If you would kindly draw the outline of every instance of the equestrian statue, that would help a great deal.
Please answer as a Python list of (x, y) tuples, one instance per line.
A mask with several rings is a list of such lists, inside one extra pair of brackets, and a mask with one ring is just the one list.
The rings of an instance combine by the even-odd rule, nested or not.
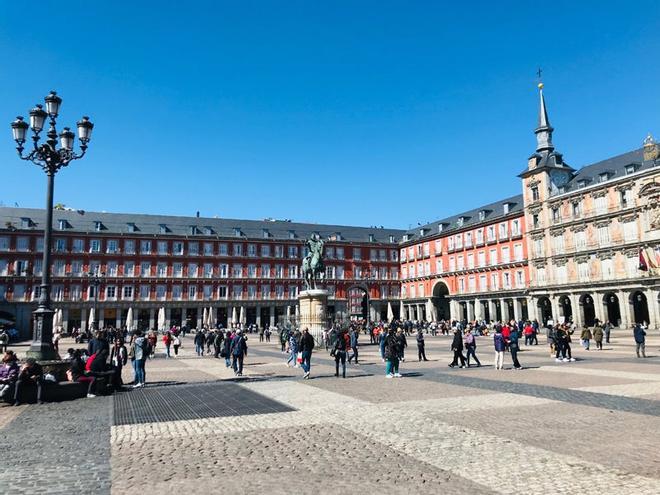
[(316, 280), (323, 278), (325, 271), (325, 267), (323, 261), (323, 252), (324, 242), (318, 234), (313, 234), (304, 242), (309, 251), (302, 261), (302, 275), (305, 279), (307, 290), (316, 289)]

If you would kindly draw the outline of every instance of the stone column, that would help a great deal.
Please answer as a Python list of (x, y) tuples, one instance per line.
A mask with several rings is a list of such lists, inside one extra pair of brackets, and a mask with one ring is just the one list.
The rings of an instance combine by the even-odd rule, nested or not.
[(120, 329), (121, 327), (121, 321), (122, 311), (121, 307), (116, 309), (115, 328)]
[(87, 330), (88, 326), (88, 313), (86, 308), (81, 308), (81, 323), (80, 330), (83, 331)]
[(496, 321), (497, 319), (497, 308), (494, 300), (488, 300), (487, 302), (489, 309), (489, 316), (491, 321)]
[(271, 327), (275, 327), (276, 323), (276, 313), (275, 306), (270, 306), (270, 325)]
[(502, 321), (504, 322), (508, 322), (510, 320), (511, 316), (509, 313), (508, 304), (507, 304), (505, 299), (503, 298), (501, 299), (500, 300), (500, 305), (502, 317)]
[(171, 308), (167, 307), (165, 307), (165, 328), (169, 330), (171, 327)]
[(261, 327), (261, 308), (258, 304), (256, 308), (256, 325), (259, 327)]
[(514, 297), (513, 300), (514, 318), (518, 323), (522, 317), (522, 307), (521, 303), (519, 299)]
[(584, 310), (583, 306), (579, 302), (579, 296), (575, 294), (571, 294), (569, 297), (571, 304), (573, 315), (573, 320), (579, 330), (583, 327), (585, 320), (584, 314)]
[(603, 299), (603, 294), (594, 293), (592, 296), (594, 303), (595, 315), (598, 320), (601, 324), (605, 322), (607, 318), (604, 304)]
[(474, 305), (473, 301), (468, 300), (466, 303), (468, 321), (473, 321), (475, 316), (475, 312)]
[(660, 291), (654, 289), (648, 288), (645, 294), (647, 298), (647, 302), (649, 311), (649, 329), (656, 329), (660, 328), (660, 310), (658, 302), (658, 294)]
[(526, 299), (527, 302), (528, 316), (531, 322), (532, 321), (536, 319), (538, 321), (539, 317), (538, 319), (537, 303), (536, 301), (533, 297), (529, 296)]
[(482, 303), (479, 299), (475, 299), (474, 302), (474, 313), (475, 319), (479, 320), (480, 322), (483, 318), (483, 310)]
[(68, 322), (69, 310), (63, 307), (62, 312), (62, 325), (64, 330), (68, 332), (72, 331), (71, 330), (68, 326)]
[(549, 296), (551, 304), (552, 316), (553, 322), (558, 323), (559, 322), (560, 312), (558, 298), (556, 295), (553, 295)]
[(101, 329), (105, 328), (105, 318), (104, 316), (105, 312), (103, 308), (99, 308), (98, 310), (97, 319), (97, 329)]
[(153, 309), (149, 309), (149, 330), (154, 329), (156, 325), (155, 316), (155, 309), (151, 308)]
[(198, 329), (202, 329), (203, 308), (198, 306), (197, 311), (196, 328)]
[(621, 317), (621, 329), (627, 329), (631, 328), (632, 322), (632, 313), (628, 295), (626, 292), (619, 290), (617, 294), (619, 301)]

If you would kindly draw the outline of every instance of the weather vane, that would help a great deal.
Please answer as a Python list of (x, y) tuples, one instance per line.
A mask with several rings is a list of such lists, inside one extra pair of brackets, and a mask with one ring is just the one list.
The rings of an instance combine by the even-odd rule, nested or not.
[(541, 67), (539, 67), (536, 73), (538, 78), (539, 83), (538, 84), (539, 88), (543, 88), (542, 76), (542, 72), (543, 72)]

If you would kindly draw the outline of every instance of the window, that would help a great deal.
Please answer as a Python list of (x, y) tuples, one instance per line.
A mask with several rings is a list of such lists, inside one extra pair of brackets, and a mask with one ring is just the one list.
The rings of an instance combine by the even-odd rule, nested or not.
[(412, 263), (409, 267), (409, 278), (415, 278), (415, 265), (413, 264)]
[(166, 277), (167, 275), (167, 264), (162, 262), (157, 264), (157, 277), (162, 278)]
[(326, 266), (326, 278), (329, 279), (335, 279), (335, 267), (333, 266)]
[(543, 257), (544, 255), (544, 244), (543, 239), (535, 239), (533, 244), (534, 248), (534, 256), (537, 257)]
[(486, 255), (485, 251), (479, 251), (478, 254), (478, 263), (479, 267), (483, 267), (486, 266)]
[(491, 242), (495, 240), (496, 236), (495, 235), (495, 226), (491, 225), (492, 226), (488, 226), (487, 231), (487, 241)]
[(401, 249), (400, 257), (401, 261), (407, 261), (406, 249)]
[(179, 262), (175, 262), (174, 264), (173, 262), (173, 277), (178, 278), (182, 278), (183, 276), (183, 263)]
[(248, 299), (256, 299), (257, 297), (257, 287), (254, 285), (249, 285), (247, 288)]
[(122, 299), (127, 300), (132, 300), (133, 298), (133, 287), (131, 286), (124, 286), (122, 289)]
[(183, 292), (182, 291), (182, 286), (180, 285), (173, 285), (172, 288), (172, 298), (175, 300), (181, 300)]
[(449, 256), (449, 271), (452, 272), (456, 271), (456, 266), (455, 257), (451, 256), (450, 258)]
[(55, 240), (55, 251), (58, 252), (66, 252), (66, 239), (64, 238), (58, 238), (56, 239)]
[(443, 273), (443, 260), (441, 259), (437, 259), (436, 262), (436, 273), (439, 274)]
[(563, 235), (554, 235), (553, 238), (554, 253), (557, 254), (563, 254), (564, 252), (564, 239)]
[(141, 265), (140, 276), (143, 277), (150, 277), (151, 275), (151, 264), (148, 262), (142, 262)]
[(228, 245), (225, 243), (219, 243), (218, 246), (218, 255), (221, 256), (227, 256), (228, 254)]
[(256, 257), (257, 255), (257, 248), (256, 244), (248, 244), (247, 249), (247, 255), (250, 257)]
[(598, 231), (599, 245), (602, 247), (609, 246), (611, 241), (610, 234), (610, 225), (603, 225), (598, 227)]
[(290, 259), (294, 259), (298, 257), (298, 247), (296, 246), (288, 246), (288, 256)]
[(502, 263), (509, 263), (510, 261), (510, 248), (507, 246), (503, 246), (501, 250)]
[(456, 249), (461, 249), (463, 246), (463, 235), (461, 234), (459, 234), (455, 236), (455, 245)]
[(118, 241), (114, 239), (111, 239), (107, 241), (106, 246), (106, 253), (110, 254), (114, 254), (118, 252)]
[(197, 286), (193, 285), (190, 285), (188, 288), (188, 298), (189, 300), (193, 300), (197, 299)]
[[(135, 241), (133, 240), (125, 240), (124, 243), (124, 250), (125, 254), (135, 254)], [(74, 244), (75, 246), (75, 242), (74, 240)]]
[(116, 298), (116, 286), (107, 286), (105, 292), (106, 300), (115, 300)]
[(204, 285), (203, 288), (203, 298), (206, 300), (208, 300), (212, 298), (213, 294), (213, 289), (212, 285)]
[(623, 228), (624, 240), (628, 242), (631, 241), (636, 241), (638, 238), (637, 224), (635, 219), (623, 223)]
[(180, 256), (183, 255), (184, 251), (184, 243), (179, 241), (175, 241), (177, 242), (173, 242), (172, 253), (174, 255)]
[(278, 245), (274, 246), (274, 254), (276, 258), (283, 258), (284, 254), (284, 247), (281, 245)]
[(639, 274), (638, 269), (639, 271), (639, 261), (637, 257), (627, 257), (626, 260), (626, 271), (629, 278), (637, 277)]
[(290, 278), (298, 278), (298, 266), (296, 265), (289, 265), (288, 271), (289, 277)]
[(219, 267), (219, 277), (225, 278), (228, 277), (229, 271), (229, 265), (227, 264), (220, 264)]
[(372, 261), (377, 261), (378, 259), (378, 250), (376, 249), (370, 249), (370, 255), (369, 260)]
[(218, 289), (218, 298), (226, 299), (228, 294), (227, 286), (219, 286)]
[(475, 265), (474, 260), (474, 255), (473, 253), (469, 253), (467, 256), (467, 267), (470, 269), (474, 268)]
[(577, 201), (572, 203), (572, 214), (574, 218), (578, 218), (580, 217), (582, 213), (582, 209), (581, 202)]
[(506, 223), (500, 223), (499, 226), (499, 238), (502, 239), (506, 239), (508, 236), (508, 224)]
[(521, 244), (515, 244), (514, 247), (514, 261), (518, 262), (523, 261), (523, 245)]
[(631, 189), (628, 189), (624, 190), (620, 190), (619, 193), (620, 204), (622, 208), (627, 208), (633, 206), (634, 206), (634, 202), (633, 198), (632, 191)]
[(141, 300), (149, 300), (150, 296), (150, 287), (147, 285), (141, 285), (140, 288), (140, 294), (139, 296)]
[(197, 242), (188, 242), (188, 254), (194, 256), (199, 255), (199, 243)]
[(490, 266), (494, 266), (498, 264), (498, 260), (497, 249), (490, 249), (489, 252), (489, 262)]
[(479, 290), (483, 292), (486, 291), (487, 291), (488, 287), (487, 286), (487, 276), (485, 275), (480, 275), (479, 278)]
[(159, 232), (160, 234), (164, 234), (168, 233), (169, 229), (168, 229), (167, 225), (163, 224), (160, 224), (159, 227)]
[(284, 297), (284, 287), (280, 285), (277, 285), (275, 288), (275, 294), (277, 299), (283, 299)]
[(539, 216), (538, 214), (533, 214), (532, 217), (532, 224), (533, 228), (538, 228), (540, 227), (540, 223)]
[(552, 220), (554, 223), (558, 223), (561, 219), (560, 210), (558, 207), (553, 207), (551, 211), (551, 216)]
[(59, 219), (58, 222), (58, 226), (59, 230), (65, 230), (67, 229), (69, 224), (68, 223), (67, 221), (63, 219)]
[(118, 263), (115, 261), (108, 261), (106, 265), (106, 272), (107, 276), (112, 277), (116, 277), (118, 274)]
[(232, 294), (233, 292), (233, 298), (236, 299), (241, 299), (242, 297), (243, 290), (242, 285), (235, 285), (234, 284)]
[(29, 251), (29, 238), (27, 237), (18, 237), (16, 243), (16, 250), (19, 251), (24, 252)]
[(464, 293), (465, 291), (465, 280), (464, 278), (460, 278), (458, 281), (458, 289), (459, 293)]
[(234, 264), (232, 267), (232, 277), (235, 278), (241, 278), (243, 274), (243, 269), (241, 264)]
[(467, 232), (465, 235), (465, 245), (467, 248), (472, 247), (473, 236), (472, 232)]
[(16, 260), (14, 263), (15, 271), (16, 275), (24, 276), (27, 275), (28, 264), (28, 260)]
[(398, 268), (394, 267), (390, 269), (390, 278), (393, 280), (398, 280), (399, 276)]
[(100, 253), (101, 249), (101, 241), (98, 239), (92, 239), (90, 242), (90, 252), (93, 253)]
[(6, 276), (8, 273), (8, 261), (6, 260), (0, 260), (0, 276)]
[(531, 188), (532, 196), (532, 201), (537, 201), (540, 199), (538, 187), (533, 187)]
[(248, 271), (248, 277), (251, 278), (256, 278), (257, 276), (257, 266), (254, 264), (249, 264), (247, 269)]
[(345, 271), (343, 266), (337, 266), (336, 269), (336, 278), (340, 280), (343, 280), (345, 277)]
[(435, 241), (434, 250), (434, 254), (437, 255), (441, 254), (442, 252), (442, 243), (440, 239), (439, 239)]
[[(124, 268), (123, 272), (125, 277), (133, 277), (134, 275), (134, 262), (130, 261), (128, 261), (124, 263)], [(73, 264), (72, 267), (73, 269)]]
[(149, 240), (143, 240), (141, 241), (140, 242), (140, 253), (143, 254), (151, 254), (151, 241)]
[(339, 260), (343, 260), (344, 258), (344, 248), (342, 247), (337, 247), (336, 250), (336, 258)]
[(568, 283), (567, 282), (567, 269), (566, 265), (561, 265), (563, 266), (558, 266), (556, 269), (557, 283), (562, 284)]
[(511, 278), (511, 274), (508, 272), (504, 272), (502, 275), (502, 284), (504, 289), (509, 289), (512, 287)]
[(325, 248), (325, 257), (328, 259), (334, 259), (334, 247), (330, 246)]
[(261, 257), (270, 257), (271, 253), (270, 255), (271, 250), (270, 249), (270, 245), (266, 244), (262, 244), (260, 248), (261, 253)]
[(546, 272), (545, 268), (538, 268), (537, 271), (537, 279), (539, 284), (545, 284), (547, 279), (546, 278)]
[(10, 247), (9, 237), (3, 236), (1, 237), (0, 238), (0, 251), (9, 251)]
[(414, 284), (410, 286), (410, 296), (411, 298), (415, 298), (416, 296), (416, 288)]
[(127, 226), (127, 230), (129, 233), (133, 233), (137, 231), (136, 226), (134, 223), (128, 223)]
[(476, 277), (474, 276), (470, 276), (468, 279), (468, 288), (469, 292), (475, 292), (476, 290)]
[(521, 230), (520, 221), (519, 219), (515, 219), (511, 222), (512, 230), (512, 235), (515, 236), (521, 235)]
[(575, 248), (579, 250), (579, 249), (583, 249), (586, 248), (587, 244), (587, 240), (586, 231), (582, 230), (584, 231), (575, 232), (574, 235)]
[[(355, 279), (361, 279), (362, 277), (362, 268), (358, 266), (355, 266), (353, 270), (353, 274)], [(412, 267), (411, 270), (412, 272)]]
[(596, 198), (595, 197), (594, 205), (596, 213), (599, 214), (605, 213), (607, 210), (607, 196), (603, 195)]
[(582, 263), (578, 263), (578, 274), (580, 282), (585, 282), (589, 280), (589, 266), (587, 262), (580, 262)]
[(158, 248), (158, 254), (161, 255), (166, 255), (168, 252), (168, 245), (167, 241), (159, 241), (157, 246)]
[(26, 295), (26, 286), (23, 284), (17, 284), (14, 286), (14, 290), (13, 299), (16, 300), (24, 300)]
[(213, 276), (213, 264), (209, 263), (205, 263), (203, 266), (203, 277), (206, 278), (212, 278)]
[(499, 288), (499, 275), (496, 273), (491, 273), (490, 278), (490, 289), (493, 290), (498, 290)]
[(234, 243), (233, 246), (233, 255), (236, 256), (242, 256), (243, 254), (243, 248), (242, 250), (243, 245), (239, 243)]
[(198, 265), (195, 263), (189, 263), (188, 266), (188, 278), (194, 278), (198, 276)]

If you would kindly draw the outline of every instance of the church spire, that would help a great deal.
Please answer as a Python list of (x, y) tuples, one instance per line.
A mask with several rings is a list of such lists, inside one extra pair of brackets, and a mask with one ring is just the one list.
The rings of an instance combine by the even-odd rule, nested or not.
[(543, 91), (543, 83), (539, 83), (538, 85), (540, 97), (540, 108), (538, 122), (538, 126), (535, 130), (537, 141), (537, 152), (551, 152), (555, 149), (552, 143), (552, 135), (553, 129), (549, 122)]

